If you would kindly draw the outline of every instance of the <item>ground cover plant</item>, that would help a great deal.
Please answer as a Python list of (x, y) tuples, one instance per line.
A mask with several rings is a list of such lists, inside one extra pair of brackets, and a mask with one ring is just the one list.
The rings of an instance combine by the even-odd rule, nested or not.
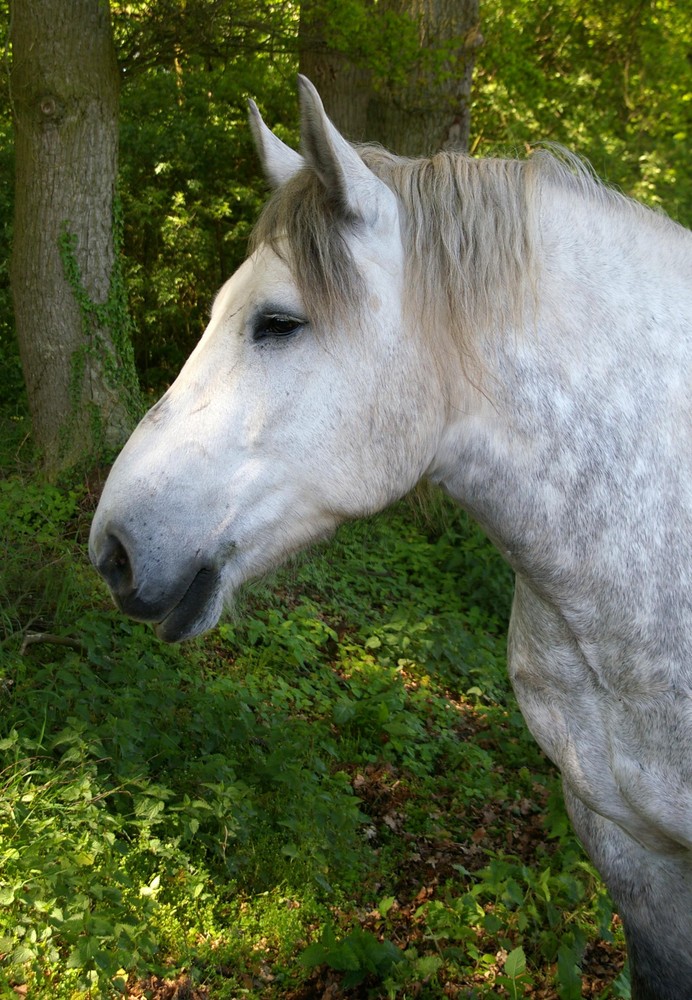
[(604, 890), (568, 828), (555, 773), (526, 732), (507, 682), (503, 656), (512, 580), (494, 551), (462, 514), (438, 499), (404, 504), (373, 520), (345, 527), (333, 543), (246, 594), (244, 605), (212, 635), (183, 647), (164, 647), (146, 629), (117, 616), (85, 557), (85, 540), (98, 489), (94, 474), (61, 486), (42, 485), (20, 468), (25, 421), (15, 414), (2, 419), (7, 450), (0, 486), (0, 687), (3, 703), (0, 737), (0, 996), (58, 1000), (115, 996), (200, 998), (423, 997), (628, 997), (621, 932)]

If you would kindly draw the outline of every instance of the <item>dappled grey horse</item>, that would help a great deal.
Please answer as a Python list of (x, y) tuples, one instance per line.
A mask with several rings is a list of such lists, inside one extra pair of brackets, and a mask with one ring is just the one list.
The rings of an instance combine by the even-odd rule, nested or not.
[(302, 78), (302, 156), (287, 147), (268, 130), (252, 104), (252, 125), (267, 175), (276, 189), (254, 232), (250, 256), (218, 294), (207, 330), (172, 387), (144, 418), (113, 467), (92, 526), (90, 553), (123, 612), (153, 624), (162, 640), (178, 641), (215, 626), (227, 598), (240, 586), (350, 518), (375, 512), (405, 494), (423, 475), (440, 484), (478, 520), (517, 573), (509, 642), (509, 670), (521, 709), (534, 736), (562, 773), (565, 798), (575, 828), (612, 894), (627, 931), (634, 997), (640, 1000), (691, 1000), (692, 986), (692, 235), (670, 221), (607, 189), (571, 158), (539, 153), (527, 161), (476, 160), (450, 153), (409, 161), (375, 148), (352, 148), (328, 121), (314, 87)]

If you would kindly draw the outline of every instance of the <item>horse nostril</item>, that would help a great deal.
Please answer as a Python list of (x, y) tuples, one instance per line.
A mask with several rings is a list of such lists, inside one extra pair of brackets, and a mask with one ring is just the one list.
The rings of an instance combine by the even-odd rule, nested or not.
[(125, 546), (116, 535), (109, 533), (105, 539), (96, 566), (115, 595), (124, 596), (130, 593), (133, 589), (133, 574), (131, 561)]

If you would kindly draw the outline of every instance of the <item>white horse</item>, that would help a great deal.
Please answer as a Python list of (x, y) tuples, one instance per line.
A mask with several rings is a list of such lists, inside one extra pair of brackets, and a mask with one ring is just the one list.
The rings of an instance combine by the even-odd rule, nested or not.
[(153, 624), (162, 640), (178, 641), (215, 626), (226, 598), (241, 585), (347, 520), (382, 509), (426, 476), (441, 485), (480, 522), (517, 573), (509, 641), (509, 670), (521, 708), (534, 737), (561, 770), (568, 812), (624, 919), (636, 1000), (692, 999), (692, 291), (692, 236), (678, 225), (601, 186), (582, 167), (542, 153), (525, 162), (470, 159), (450, 152), (408, 161), (374, 148), (353, 149), (332, 126), (312, 85), (302, 78), (302, 156), (272, 135), (251, 105), (253, 129), (267, 175), (276, 189), (254, 233), (251, 255), (218, 294), (206, 332), (172, 387), (144, 418), (113, 467), (92, 527), (90, 553), (124, 613)]

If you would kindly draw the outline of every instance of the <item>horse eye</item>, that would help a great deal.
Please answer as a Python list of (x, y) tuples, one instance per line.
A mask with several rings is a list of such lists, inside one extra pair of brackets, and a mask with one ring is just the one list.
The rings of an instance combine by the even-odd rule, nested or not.
[(288, 337), (295, 333), (305, 325), (305, 320), (287, 314), (268, 314), (258, 317), (253, 334), (255, 340), (259, 341), (264, 339)]

